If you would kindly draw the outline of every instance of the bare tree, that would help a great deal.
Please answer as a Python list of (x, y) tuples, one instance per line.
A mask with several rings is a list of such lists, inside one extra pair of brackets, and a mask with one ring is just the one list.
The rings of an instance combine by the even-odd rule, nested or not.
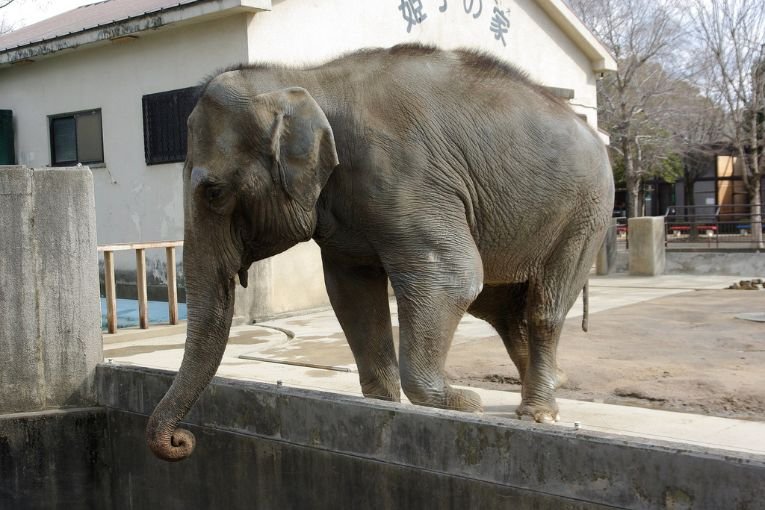
[(7, 21), (5, 17), (1, 13), (0, 15), (0, 35), (12, 31), (14, 28), (12, 24)]
[[(17, 14), (24, 11), (24, 6), (32, 6), (43, 11), (53, 3), (53, 0), (0, 0), (0, 34), (2, 34), (19, 28), (25, 24), (25, 20), (18, 17), (20, 16), (11, 16), (10, 11), (17, 9)], [(14, 5), (10, 8), (6, 9), (4, 8)]]
[(763, 160), (765, 123), (763, 119), (765, 112), (765, 0), (696, 0), (692, 15), (700, 45), (701, 63), (706, 64), (704, 78), (714, 98), (724, 108), (727, 118), (724, 134), (735, 150), (751, 208), (751, 225), (754, 240), (759, 248), (763, 247), (761, 207), (761, 185), (765, 164)]
[(599, 85), (599, 113), (602, 125), (611, 133), (613, 150), (622, 160), (628, 196), (628, 217), (642, 214), (639, 197), (641, 181), (649, 173), (652, 166), (645, 159), (647, 146), (651, 146), (653, 155), (667, 154), (668, 150), (659, 150), (656, 145), (665, 143), (668, 138), (661, 128), (665, 109), (661, 106), (670, 96), (676, 81), (669, 79), (662, 63), (672, 62), (673, 54), (684, 34), (681, 29), (682, 14), (675, 0), (570, 0), (571, 7), (582, 20), (605, 44), (617, 60), (618, 70), (605, 76)]
[[(0, 35), (9, 32), (14, 29), (14, 25), (8, 22), (3, 14), (0, 14)], [(7, 7), (17, 0), (0, 0), (0, 9)]]
[(694, 187), (697, 180), (709, 170), (704, 163), (717, 153), (725, 119), (724, 111), (709, 97), (709, 93), (685, 80), (681, 80), (676, 83), (671, 97), (666, 103), (665, 125), (672, 137), (672, 151), (678, 155), (682, 165), (681, 171), (684, 184), (685, 205), (691, 206), (695, 205)]

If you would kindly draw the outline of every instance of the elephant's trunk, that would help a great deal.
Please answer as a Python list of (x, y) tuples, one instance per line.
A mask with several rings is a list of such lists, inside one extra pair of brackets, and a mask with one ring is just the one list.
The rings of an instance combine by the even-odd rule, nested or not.
[(226, 346), (234, 310), (234, 283), (232, 278), (222, 274), (208, 279), (191, 266), (187, 266), (188, 329), (184, 355), (180, 369), (171, 387), (155, 409), (148, 422), (146, 436), (149, 447), (157, 457), (169, 461), (183, 460), (191, 454), (196, 444), (192, 432), (177, 427), (216, 373)]

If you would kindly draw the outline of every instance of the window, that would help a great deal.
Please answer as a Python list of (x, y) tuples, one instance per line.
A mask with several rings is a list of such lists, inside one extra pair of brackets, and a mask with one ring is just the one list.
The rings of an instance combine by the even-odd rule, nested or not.
[(145, 158), (147, 165), (177, 162), (185, 161), (187, 146), (187, 119), (194, 107), (196, 95), (196, 88), (192, 87), (143, 96), (144, 142)]
[(552, 95), (565, 100), (572, 100), (575, 96), (575, 91), (572, 89), (553, 87), (544, 87)]
[(68, 166), (80, 163), (85, 164), (104, 163), (103, 149), (101, 109), (81, 112), (56, 115), (49, 117), (50, 125), (51, 161), (53, 166)]

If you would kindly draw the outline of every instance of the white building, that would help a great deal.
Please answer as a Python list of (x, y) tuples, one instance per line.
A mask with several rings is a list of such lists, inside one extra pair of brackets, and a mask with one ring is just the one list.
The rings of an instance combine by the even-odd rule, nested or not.
[[(99, 244), (180, 239), (183, 235), (181, 168), (185, 149), (185, 118), (191, 106), (189, 90), (214, 71), (238, 62), (271, 61), (293, 64), (315, 63), (361, 47), (385, 47), (404, 42), (418, 41), (448, 48), (477, 47), (526, 69), (531, 77), (569, 99), (574, 109), (596, 127), (596, 82), (601, 73), (616, 69), (613, 58), (560, 0), (239, 0), (109, 0), (79, 8), (0, 37), (0, 110), (12, 110), (17, 163), (32, 166), (88, 164), (94, 173)], [(259, 264), (250, 282), (258, 282), (247, 296), (241, 294), (238, 305), (241, 316), (265, 315), (326, 304), (318, 250), (314, 243), (305, 243), (282, 255)], [(125, 270), (133, 269), (132, 256), (116, 261)]]

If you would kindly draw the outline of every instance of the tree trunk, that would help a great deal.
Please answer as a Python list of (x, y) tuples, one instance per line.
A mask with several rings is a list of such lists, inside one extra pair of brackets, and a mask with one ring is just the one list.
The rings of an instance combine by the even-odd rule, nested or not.
[(765, 248), (763, 241), (762, 219), (761, 187), (761, 179), (758, 174), (750, 183), (750, 193), (749, 195), (751, 208), (750, 215), (753, 242), (755, 247), (759, 249)]
[(689, 221), (695, 205), (695, 170), (692, 175), (688, 168), (688, 164), (685, 162), (684, 171), (684, 194), (683, 221)]
[(635, 167), (629, 142), (626, 138), (622, 140), (622, 149), (624, 161), (624, 171), (627, 190), (627, 218), (642, 216), (639, 197), (640, 179), (636, 174)]

